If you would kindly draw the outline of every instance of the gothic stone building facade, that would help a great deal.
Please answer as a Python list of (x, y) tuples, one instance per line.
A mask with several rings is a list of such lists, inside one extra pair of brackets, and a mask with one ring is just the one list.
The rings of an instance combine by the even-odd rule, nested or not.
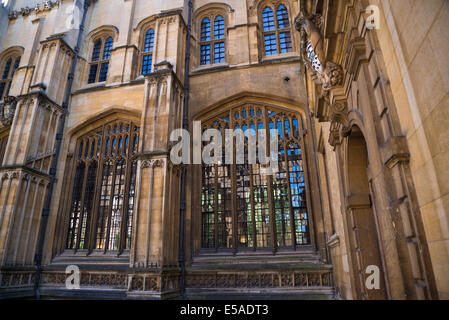
[[(449, 299), (449, 2), (445, 0), (217, 0), (52, 0), (3, 0), (0, 6), (0, 104), (0, 297), (175, 298), (183, 294), (188, 298), (235, 297), (379, 299)], [(262, 164), (177, 164), (171, 161), (170, 132), (183, 127), (193, 132), (193, 121), (201, 121), (199, 133), (208, 128), (277, 131), (279, 135), (279, 170), (268, 176)], [(80, 270), (80, 289), (66, 287), (66, 267), (74, 265)]]

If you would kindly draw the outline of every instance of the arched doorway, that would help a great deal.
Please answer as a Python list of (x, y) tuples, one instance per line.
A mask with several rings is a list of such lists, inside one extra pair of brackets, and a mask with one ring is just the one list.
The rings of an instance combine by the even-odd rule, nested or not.
[[(357, 294), (357, 299), (387, 299), (379, 242), (379, 236), (375, 213), (373, 194), (370, 189), (370, 184), (368, 175), (369, 165), (369, 161), (367, 147), (365, 139), (360, 129), (356, 126), (353, 126), (347, 144), (347, 182), (348, 188), (346, 198), (346, 202), (350, 235), (350, 242), (352, 259), (355, 277), (355, 282)], [(370, 285), (376, 284), (378, 282), (378, 288), (372, 288)]]

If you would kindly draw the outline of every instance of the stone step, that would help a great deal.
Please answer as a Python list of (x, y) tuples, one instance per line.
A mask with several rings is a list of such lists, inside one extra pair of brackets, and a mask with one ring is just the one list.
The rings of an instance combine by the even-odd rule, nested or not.
[(271, 252), (246, 252), (233, 255), (228, 252), (202, 252), (193, 258), (192, 262), (192, 266), (209, 265), (231, 265), (236, 264), (240, 265), (245, 264), (280, 264), (303, 263), (307, 263), (320, 264), (320, 256), (312, 250), (299, 250), (292, 252), (277, 252), (275, 255)]
[(227, 291), (215, 292), (205, 291), (197, 292), (186, 289), (186, 298), (189, 300), (228, 300), (235, 301), (239, 300), (244, 301), (271, 300), (335, 300), (334, 291), (332, 290), (307, 290), (287, 292), (277, 292), (269, 291), (265, 292), (257, 291), (250, 292), (246, 291), (244, 293)]
[(194, 258), (192, 264), (186, 268), (186, 293), (188, 298), (196, 300), (209, 299), (242, 300), (283, 300), (287, 299), (298, 300), (323, 300), (334, 299), (334, 290), (332, 282), (332, 266), (320, 262), (319, 256), (312, 251), (270, 254), (257, 253), (231, 256), (217, 253), (202, 254)]

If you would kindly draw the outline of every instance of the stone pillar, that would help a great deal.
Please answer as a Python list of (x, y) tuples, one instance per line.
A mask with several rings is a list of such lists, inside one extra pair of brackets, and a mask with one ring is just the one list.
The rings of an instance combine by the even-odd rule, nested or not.
[(177, 252), (171, 251), (177, 247), (178, 237), (174, 237), (179, 227), (177, 204), (179, 203), (179, 180), (169, 159), (169, 137), (172, 130), (176, 128), (181, 128), (183, 87), (173, 71), (170, 63), (165, 62), (155, 65), (155, 71), (145, 78), (145, 94), (144, 109), (142, 114), (139, 150), (138, 176), (136, 186), (138, 200), (134, 223), (133, 247), (131, 251), (130, 266), (141, 268), (160, 268), (177, 265)]
[(4, 157), (3, 166), (0, 170), (0, 228), (1, 232), (0, 241), (0, 265), (33, 265), (34, 255), (41, 223), (41, 213), (48, 186), (50, 165), (55, 154), (55, 134), (63, 112), (61, 107), (50, 100), (40, 91), (34, 91), (30, 94), (19, 98), (17, 102), (16, 111), (11, 125), (10, 134)]

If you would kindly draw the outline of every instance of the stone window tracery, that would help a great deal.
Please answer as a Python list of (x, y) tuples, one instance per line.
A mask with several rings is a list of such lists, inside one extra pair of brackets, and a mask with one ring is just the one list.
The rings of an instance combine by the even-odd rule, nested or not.
[(90, 62), (90, 66), (88, 78), (88, 84), (106, 81), (108, 73), (111, 54), (111, 52), (113, 45), (113, 38), (109, 36), (103, 36), (96, 39), (93, 46), (92, 51)]
[(76, 145), (73, 186), (66, 244), (66, 249), (84, 249), (105, 251), (117, 251), (121, 252), (130, 248), (131, 244), (132, 222), (135, 205), (135, 185), (137, 169), (137, 161), (136, 157), (139, 132), (138, 124), (131, 121), (124, 121), (118, 120), (106, 124), (79, 138)]
[(263, 9), (261, 14), (262, 18), (262, 30), (265, 56), (289, 53), (293, 50), (291, 35), (289, 14), (287, 7), (283, 4), (279, 4), (276, 8), (273, 4), (268, 4)]
[(201, 218), (202, 232), (202, 248), (220, 250), (232, 249), (234, 252), (267, 248), (296, 248), (297, 246), (310, 244), (309, 225), (304, 164), (301, 118), (298, 114), (273, 107), (258, 105), (246, 105), (241, 107), (231, 109), (203, 122), (203, 130), (214, 128), (222, 132), (223, 146), (225, 145), (224, 129), (241, 129), (246, 135), (253, 130), (258, 135), (258, 130), (264, 130), (268, 138), (271, 130), (277, 131), (279, 136), (279, 170), (272, 176), (264, 174), (265, 168), (260, 163), (248, 164), (248, 139), (245, 137), (245, 164), (225, 164), (225, 151), (216, 164), (202, 164)]

